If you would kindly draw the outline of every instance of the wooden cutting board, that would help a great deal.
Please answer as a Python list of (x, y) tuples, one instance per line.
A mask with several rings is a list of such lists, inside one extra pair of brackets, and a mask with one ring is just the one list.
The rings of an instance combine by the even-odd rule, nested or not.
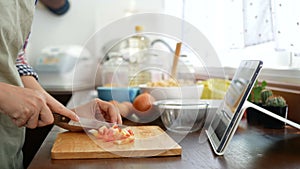
[(103, 158), (111, 158), (134, 157), (139, 157), (162, 156), (174, 156), (181, 155), (182, 150), (180, 145), (179, 145), (166, 133), (158, 126), (134, 126), (130, 127), (134, 132), (135, 136), (135, 141), (132, 143), (120, 145), (114, 144), (110, 142), (104, 142), (101, 140), (91, 138), (93, 137), (88, 135), (84, 132), (64, 132), (58, 134), (51, 151), (51, 155), (52, 159), (80, 159)]

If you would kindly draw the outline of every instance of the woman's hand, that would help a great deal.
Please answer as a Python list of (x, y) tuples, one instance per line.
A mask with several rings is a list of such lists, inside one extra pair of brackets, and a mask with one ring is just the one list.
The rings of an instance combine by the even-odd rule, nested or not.
[(51, 118), (53, 118), (53, 116), (52, 112), (55, 113), (60, 114), (69, 118), (75, 121), (79, 121), (79, 119), (77, 115), (72, 111), (67, 108), (59, 102), (44, 90), (40, 85), (35, 79), (34, 77), (30, 76), (21, 76), (21, 79), (23, 83), (25, 88), (32, 89), (38, 92), (42, 93), (43, 97), (44, 96), (46, 103), (48, 107), (51, 111)]
[(68, 109), (46, 92), (32, 76), (22, 76), (21, 78), (25, 88), (11, 85), (4, 83), (0, 83), (0, 112), (8, 115), (16, 125), (20, 127), (23, 126), (30, 128), (42, 127), (53, 123), (54, 120), (52, 112), (58, 113), (71, 119), (75, 121), (79, 121), (78, 116), (72, 111)]
[(109, 102), (103, 101), (99, 99), (95, 99), (83, 105), (77, 107), (73, 109), (76, 114), (80, 117), (82, 117), (92, 119), (102, 120), (107, 121), (113, 123), (122, 124), (122, 119), (118, 108), (111, 103)]
[(18, 127), (25, 126), (29, 128), (34, 128), (47, 125), (53, 123), (53, 117), (52, 113), (47, 104), (45, 96), (43, 92), (36, 90), (29, 89), (15, 86), (3, 83), (0, 83), (0, 91), (1, 89), (0, 98), (0, 112), (7, 114)]

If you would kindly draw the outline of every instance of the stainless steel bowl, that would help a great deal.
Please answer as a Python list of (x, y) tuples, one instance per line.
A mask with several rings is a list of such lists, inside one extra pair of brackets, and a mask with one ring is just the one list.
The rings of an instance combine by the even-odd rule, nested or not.
[(185, 99), (181, 100), (165, 100), (157, 101), (153, 104), (158, 107), (158, 108), (161, 113), (161, 119), (165, 127), (169, 130), (174, 132), (183, 133), (195, 132), (203, 127), (206, 117), (209, 103), (202, 101), (198, 99)]

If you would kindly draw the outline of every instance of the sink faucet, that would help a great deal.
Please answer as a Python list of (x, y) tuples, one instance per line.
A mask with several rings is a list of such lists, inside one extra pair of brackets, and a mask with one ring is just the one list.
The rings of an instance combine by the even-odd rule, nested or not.
[(155, 39), (157, 40), (153, 40), (150, 45), (151, 47), (155, 46), (153, 45), (157, 43), (162, 43), (163, 44), (168, 48), (170, 52), (174, 53), (174, 51), (168, 43), (161, 39)]

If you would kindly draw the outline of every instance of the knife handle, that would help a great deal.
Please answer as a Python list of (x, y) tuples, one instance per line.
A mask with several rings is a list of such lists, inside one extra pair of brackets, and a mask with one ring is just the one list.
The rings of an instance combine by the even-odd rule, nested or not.
[(78, 126), (73, 126), (68, 124), (70, 120), (71, 119), (67, 117), (59, 114), (57, 113), (53, 113), (54, 119), (54, 124), (70, 131), (76, 131), (74, 132), (83, 131), (83, 128)]
[(53, 113), (54, 119), (54, 121), (55, 125), (57, 123), (62, 123), (60, 122), (67, 123), (70, 121), (70, 118), (64, 116), (57, 113)]

